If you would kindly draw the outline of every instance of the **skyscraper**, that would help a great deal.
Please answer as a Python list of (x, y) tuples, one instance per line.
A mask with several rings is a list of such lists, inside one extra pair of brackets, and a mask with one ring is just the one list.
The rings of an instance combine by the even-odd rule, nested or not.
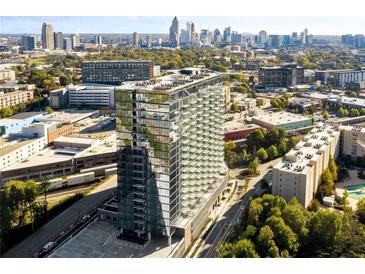
[(191, 30), (190, 28), (191, 32), (191, 36), (190, 34), (191, 38), (191, 41), (194, 41), (196, 39), (195, 35), (196, 37), (196, 32), (195, 25), (193, 22), (191, 25)]
[(138, 47), (139, 45), (139, 34), (136, 32), (134, 32), (133, 35), (133, 39), (132, 43), (134, 47)]
[(189, 20), (186, 24), (186, 29), (188, 36), (188, 42), (191, 42), (192, 40), (192, 32), (191, 34), (192, 24), (194, 24), (190, 21)]
[(76, 33), (76, 34), (71, 35), (72, 48), (75, 48), (79, 46), (80, 44), (80, 35)]
[(259, 32), (259, 36), (258, 43), (264, 45), (267, 43), (267, 32), (264, 30), (262, 30)]
[(40, 37), (37, 35), (22, 35), (21, 40), (21, 49), (26, 51), (29, 50), (33, 50), (38, 48), (38, 44), (40, 40)]
[(175, 16), (170, 27), (169, 32), (169, 38), (170, 46), (174, 47), (178, 47), (180, 42), (180, 31), (179, 22), (176, 16)]
[(152, 39), (152, 35), (150, 34), (148, 34), (146, 38), (146, 43), (148, 48), (152, 47), (153, 40)]
[(220, 29), (215, 29), (213, 33), (213, 39), (214, 43), (220, 43), (221, 41), (221, 34), (219, 30)]
[(224, 42), (231, 42), (231, 27), (226, 27), (228, 28), (225, 28), (223, 35)]
[(55, 32), (54, 35), (54, 41), (55, 49), (63, 49), (63, 36), (62, 32)]
[(117, 123), (119, 214), (118, 224), (122, 238), (133, 241), (145, 242), (155, 235), (159, 237), (164, 236), (169, 238), (178, 230), (185, 235), (185, 243), (190, 243), (197, 237), (208, 221), (210, 211), (226, 185), (223, 143), (224, 88), (222, 84), (223, 76), (217, 73), (205, 72), (200, 74), (198, 69), (186, 69), (178, 73), (160, 78), (159, 82), (127, 84), (118, 88), (116, 92), (116, 107)]
[(55, 48), (54, 43), (54, 32), (53, 27), (51, 24), (43, 23), (42, 28), (42, 47), (45, 49), (53, 49)]
[(72, 48), (72, 42), (70, 37), (65, 37), (63, 41), (64, 44), (63, 49), (66, 50), (71, 50)]
[(102, 40), (102, 36), (100, 35), (96, 35), (94, 41), (95, 44), (98, 45), (102, 45), (103, 41)]

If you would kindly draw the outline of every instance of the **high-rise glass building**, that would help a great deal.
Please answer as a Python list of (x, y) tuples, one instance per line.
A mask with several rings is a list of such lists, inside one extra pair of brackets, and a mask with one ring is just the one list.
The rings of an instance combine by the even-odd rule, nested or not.
[(53, 27), (51, 24), (43, 23), (42, 28), (42, 34), (41, 39), (42, 37), (42, 47), (45, 49), (53, 49), (55, 48), (54, 41), (54, 32)]
[(172, 47), (176, 47), (179, 46), (180, 42), (180, 29), (179, 22), (176, 16), (175, 16), (169, 29), (169, 40), (170, 44)]
[(148, 241), (153, 235), (171, 237), (176, 230), (185, 230), (185, 240), (194, 238), (204, 227), (209, 216), (208, 212), (224, 189), (226, 183), (224, 157), (223, 128), (224, 98), (223, 75), (193, 68), (182, 70), (181, 72), (150, 81), (125, 83), (116, 90), (117, 139), (118, 149), (118, 173), (119, 215), (118, 225), (123, 238)]
[(63, 35), (63, 33), (61, 32), (55, 32), (54, 35), (54, 39), (55, 49), (63, 49), (64, 47), (63, 42), (64, 44), (63, 38), (64, 40)]

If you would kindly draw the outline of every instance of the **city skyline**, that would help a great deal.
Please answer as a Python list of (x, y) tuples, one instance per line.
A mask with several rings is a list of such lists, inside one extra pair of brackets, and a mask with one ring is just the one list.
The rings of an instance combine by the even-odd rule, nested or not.
[[(213, 30), (217, 28), (221, 30), (229, 26), (234, 30), (243, 33), (257, 33), (261, 30), (265, 30), (269, 33), (278, 34), (288, 34), (292, 32), (300, 32), (306, 27), (312, 35), (340, 35), (350, 33), (354, 33), (364, 34), (365, 30), (361, 27), (364, 17), (334, 16), (252, 16), (239, 17), (235, 16), (230, 17), (224, 16), (219, 17), (205, 16), (180, 16), (178, 19), (183, 29), (186, 22), (191, 21), (195, 23), (198, 29), (208, 29)], [(99, 16), (45, 16), (23, 17), (0, 16), (0, 33), (5, 34), (17, 34), (26, 33), (39, 34), (41, 31), (41, 23), (46, 22), (54, 26), (55, 31), (61, 31), (65, 33), (131, 33), (135, 32), (144, 33), (168, 33), (173, 16)], [(97, 19), (99, 24), (94, 24)]]

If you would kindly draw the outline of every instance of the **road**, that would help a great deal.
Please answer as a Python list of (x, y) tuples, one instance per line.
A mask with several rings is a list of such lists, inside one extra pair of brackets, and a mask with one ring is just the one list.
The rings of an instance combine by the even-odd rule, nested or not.
[[(217, 253), (217, 248), (220, 243), (224, 242), (232, 230), (233, 226), (238, 223), (243, 216), (243, 213), (251, 198), (257, 191), (261, 187), (258, 183), (263, 177), (267, 178), (270, 176), (269, 171), (271, 171), (270, 166), (276, 164), (282, 159), (280, 158), (269, 162), (264, 164), (259, 167), (260, 175), (251, 179), (247, 193), (244, 196), (242, 200), (238, 200), (239, 194), (237, 192), (232, 200), (226, 206), (224, 210), (222, 210), (222, 215), (213, 226), (206, 238), (204, 239), (202, 244), (195, 257), (205, 258), (209, 258), (216, 257)], [(233, 176), (238, 176), (240, 169), (234, 169), (230, 171)]]
[(90, 192), (88, 195), (77, 202), (72, 206), (46, 224), (23, 241), (5, 253), (3, 257), (12, 258), (30, 258), (43, 247), (47, 243), (55, 240), (59, 235), (76, 222), (91, 209), (97, 207), (102, 204), (104, 200), (116, 191), (117, 180), (115, 175), (106, 182), (100, 185)]

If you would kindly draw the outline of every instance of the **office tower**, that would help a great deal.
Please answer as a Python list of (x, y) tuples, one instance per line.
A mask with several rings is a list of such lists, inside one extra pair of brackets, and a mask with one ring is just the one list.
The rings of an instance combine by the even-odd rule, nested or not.
[(153, 42), (152, 37), (151, 33), (150, 35), (149, 33), (146, 38), (146, 43), (148, 48), (152, 47)]
[(290, 43), (290, 36), (288, 35), (284, 35), (283, 38), (283, 44), (284, 48), (288, 48)]
[(73, 49), (78, 47), (79, 45), (80, 47), (80, 38), (79, 34), (76, 33), (76, 34), (71, 35), (72, 49), (73, 47)]
[(136, 32), (134, 32), (133, 35), (132, 43), (134, 47), (138, 47), (139, 45), (139, 34)]
[(210, 45), (211, 43), (212, 37), (211, 32), (207, 29), (202, 29), (200, 35), (200, 41), (205, 45)]
[(38, 48), (38, 46), (40, 39), (38, 35), (22, 35), (21, 42), (21, 49), (26, 51), (29, 50), (33, 50)]
[(296, 64), (286, 64), (281, 66), (275, 67), (261, 67), (259, 70), (259, 82), (265, 87), (287, 87), (302, 84), (304, 84), (304, 68), (300, 67)]
[(72, 42), (70, 37), (66, 37), (65, 39), (64, 37), (63, 44), (63, 49), (66, 50), (71, 50), (72, 48)]
[(182, 29), (181, 31), (180, 40), (181, 44), (189, 44), (191, 41), (190, 37), (191, 33), (190, 31)]
[(281, 40), (279, 35), (270, 35), (269, 38), (269, 46), (272, 48), (280, 48), (281, 46)]
[(186, 24), (187, 37), (187, 41), (190, 42), (192, 41), (192, 37), (191, 33), (192, 25), (193, 23), (190, 21), (189, 20)]
[(298, 39), (298, 33), (297, 32), (293, 32), (292, 35), (292, 37), (293, 41), (297, 41)]
[(196, 32), (195, 25), (193, 22), (191, 25), (191, 35), (190, 35), (191, 37), (191, 41), (194, 41), (195, 40)]
[(221, 34), (219, 30), (220, 29), (215, 29), (213, 33), (213, 39), (214, 43), (220, 43), (221, 41), (220, 42), (221, 38)]
[(61, 32), (55, 32), (54, 35), (54, 41), (55, 49), (63, 49), (64, 47), (63, 42), (64, 44), (63, 37), (63, 33)]
[(308, 45), (309, 44), (308, 41), (308, 30), (309, 29), (305, 28), (303, 34), (303, 43), (304, 45)]
[(362, 34), (357, 34), (355, 35), (354, 36), (354, 44), (355, 48), (365, 48), (365, 36)]
[(83, 83), (93, 83), (102, 84), (119, 85), (125, 81), (130, 81), (149, 80), (154, 78), (153, 72), (154, 66), (152, 61), (85, 61), (82, 65), (82, 77)]
[(45, 49), (53, 49), (55, 48), (54, 43), (54, 32), (53, 27), (51, 24), (43, 23), (42, 28), (42, 48)]
[(267, 43), (267, 32), (265, 30), (261, 30), (259, 33), (258, 38), (258, 43), (264, 45)]
[(223, 38), (224, 42), (231, 42), (231, 29), (232, 28), (229, 27), (225, 28), (223, 35)]
[(94, 44), (98, 45), (102, 45), (103, 41), (102, 40), (102, 36), (100, 35), (96, 35), (94, 40)]
[(164, 236), (169, 239), (178, 230), (185, 235), (185, 244), (191, 242), (205, 226), (211, 209), (224, 187), (226, 179), (220, 175), (224, 169), (223, 140), (224, 88), (222, 84), (223, 78), (221, 74), (208, 72), (200, 73), (200, 69), (182, 69), (179, 73), (160, 78), (159, 82), (127, 84), (118, 88), (116, 92), (117, 139), (119, 212), (118, 225), (123, 239), (144, 243), (154, 236)]
[(169, 38), (170, 46), (174, 47), (178, 47), (180, 42), (180, 31), (179, 22), (176, 16), (175, 16), (170, 27), (169, 32)]

